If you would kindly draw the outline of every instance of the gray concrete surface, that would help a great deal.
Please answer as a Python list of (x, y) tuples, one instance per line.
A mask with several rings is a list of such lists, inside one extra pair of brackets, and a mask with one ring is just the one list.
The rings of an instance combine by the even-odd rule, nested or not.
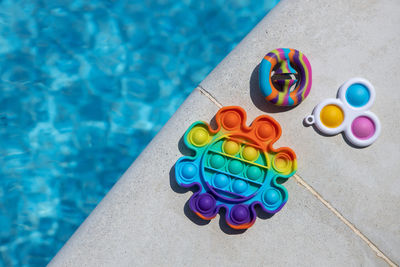
[[(347, 227), (340, 218), (293, 178), (285, 184), (289, 192), (289, 201), (280, 212), (269, 218), (258, 218), (254, 226), (245, 232), (233, 232), (216, 218), (208, 224), (203, 223), (190, 213), (185, 205), (191, 194), (177, 188), (171, 175), (173, 165), (182, 154), (177, 145), (188, 126), (196, 120), (210, 121), (218, 109), (218, 103), (225, 105), (241, 105), (249, 114), (248, 122), (260, 114), (268, 113), (281, 123), (283, 134), (276, 146), (288, 145), (294, 149), (298, 157), (299, 175), (370, 240), (393, 261), (400, 262), (400, 232), (399, 226), (400, 183), (396, 176), (400, 170), (399, 113), (396, 74), (398, 70), (396, 48), (399, 43), (400, 1), (296, 1), (282, 0), (238, 46), (217, 67), (190, 96), (51, 262), (49, 266), (132, 266), (231, 265), (326, 266), (351, 265), (374, 266), (386, 264), (357, 233), (357, 229)], [(372, 110), (380, 117), (383, 128), (382, 135), (370, 148), (356, 149), (346, 144), (341, 136), (325, 137), (302, 125), (302, 120), (323, 98), (334, 97), (340, 84), (354, 76), (364, 76), (376, 86), (377, 98)], [(263, 100), (258, 89), (257, 66), (264, 54), (277, 47), (291, 47), (304, 51), (313, 66), (313, 86), (310, 96), (300, 106), (284, 112), (268, 105)], [(158, 162), (156, 169), (147, 159)], [(202, 94), (205, 89), (210, 95)]]
[(179, 140), (191, 123), (199, 119), (210, 121), (219, 108), (199, 91), (195, 90), (161, 131), (119, 181), (53, 260), (49, 266), (183, 266), (252, 265), (256, 266), (277, 265), (297, 266), (302, 265), (336, 266), (341, 265), (361, 265), (369, 266), (384, 265), (384, 261), (377, 257), (369, 247), (302, 186), (296, 183), (293, 179), (285, 184), (289, 192), (289, 200), (286, 206), (277, 214), (269, 218), (258, 218), (254, 226), (245, 232), (234, 232), (217, 218), (206, 224), (190, 212), (185, 204), (192, 193), (181, 189), (173, 182), (172, 169), (176, 160), (183, 155), (178, 146)]
[[(299, 161), (298, 174), (335, 207), (375, 244), (396, 262), (400, 263), (400, 180), (397, 176), (400, 172), (400, 107), (398, 103), (400, 96), (398, 87), (399, 57), (397, 51), (400, 41), (400, 1), (336, 1), (332, 4), (328, 1), (301, 1), (285, 2), (275, 8), (200, 85), (224, 105), (243, 105), (253, 117), (259, 114), (261, 110), (270, 114), (282, 124), (286, 142), (296, 151)], [(377, 97), (371, 109), (380, 119), (382, 124), (382, 134), (374, 144), (364, 149), (357, 149), (350, 146), (344, 141), (342, 136), (326, 137), (320, 135), (310, 127), (304, 127), (302, 121), (320, 101), (326, 98), (334, 98), (340, 85), (350, 78), (358, 76), (366, 78), (375, 86)], [(299, 107), (283, 111), (265, 103), (258, 87), (257, 66), (265, 54), (278, 47), (289, 47), (298, 49), (306, 54), (313, 68), (313, 86), (309, 96)], [(298, 17), (290, 14), (307, 14), (302, 22)]]

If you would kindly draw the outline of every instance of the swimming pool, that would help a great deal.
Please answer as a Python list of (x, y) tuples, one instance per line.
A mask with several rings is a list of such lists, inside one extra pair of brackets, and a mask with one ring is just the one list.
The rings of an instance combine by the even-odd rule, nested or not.
[(0, 0), (0, 210), (0, 265), (45, 265), (71, 235), (193, 89), (269, 10), (276, 5), (277, 1), (233, 0), (227, 5), (223, 0), (207, 1), (203, 0), (91, 1), (26, 1)]

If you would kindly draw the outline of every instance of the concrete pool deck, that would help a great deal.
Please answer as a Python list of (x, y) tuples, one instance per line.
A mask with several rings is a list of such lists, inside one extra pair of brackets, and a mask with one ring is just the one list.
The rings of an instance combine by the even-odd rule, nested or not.
[[(327, 266), (348, 265), (377, 266), (400, 264), (400, 180), (397, 176), (400, 172), (400, 112), (397, 74), (400, 70), (397, 48), (400, 43), (400, 1), (381, 1), (369, 0), (361, 2), (353, 0), (328, 1), (282, 0), (209, 75), (193, 92), (51, 262), (49, 266), (108, 266), (167, 265), (171, 266), (192, 265), (291, 265), (320, 265)], [(217, 218), (208, 223), (199, 220), (188, 210), (186, 202), (193, 192), (179, 189), (174, 182), (173, 165), (184, 152), (178, 145), (187, 128), (196, 120), (210, 121), (220, 106), (240, 105), (247, 111), (249, 124), (257, 115), (267, 114), (273, 117), (281, 124), (283, 133), (275, 147), (288, 145), (297, 153), (298, 173), (284, 184), (289, 191), (289, 200), (283, 209), (272, 217), (261, 216), (251, 228), (244, 232), (232, 231)], [(365, 77), (375, 86), (377, 97), (371, 109), (382, 121), (382, 134), (375, 143), (364, 149), (353, 148), (346, 143), (341, 135), (330, 137), (321, 136), (311, 127), (303, 127), (302, 120), (322, 99), (335, 97), (339, 86), (348, 79), (357, 76)], [(289, 47), (298, 49), (306, 54), (313, 68), (313, 86), (309, 97), (298, 107), (283, 112), (265, 103), (258, 88), (257, 71), (258, 65), (264, 55), (277, 47)]]

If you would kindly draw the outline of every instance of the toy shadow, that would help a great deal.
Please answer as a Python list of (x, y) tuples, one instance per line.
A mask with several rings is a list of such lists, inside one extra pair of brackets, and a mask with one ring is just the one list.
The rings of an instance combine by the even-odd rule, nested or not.
[[(247, 231), (247, 229), (234, 229), (230, 227), (227, 223), (225, 218), (226, 214), (226, 210), (223, 208), (221, 208), (218, 213), (220, 217), (219, 222), (220, 229), (225, 233), (230, 235), (234, 235), (241, 234)], [(170, 186), (173, 191), (177, 193), (183, 194), (189, 191), (193, 193), (197, 192), (198, 188), (194, 187), (190, 188), (186, 188), (179, 186), (176, 180), (175, 173), (175, 163), (169, 171), (170, 181)], [(204, 220), (199, 217), (190, 209), (189, 202), (190, 197), (186, 202), (183, 209), (185, 216), (197, 225), (202, 226), (209, 224), (211, 220)], [(183, 135), (178, 142), (178, 147), (181, 153), (185, 155), (193, 155), (194, 153), (185, 146)], [(260, 207), (256, 206), (255, 208), (257, 217), (264, 220), (270, 218), (275, 214), (270, 214), (263, 211)], [(215, 129), (215, 125), (212, 127)], [(211, 121), (211, 126), (213, 123)], [(214, 117), (213, 119), (215, 124)]]
[[(332, 137), (336, 135), (328, 135), (322, 132), (313, 124), (311, 125), (307, 123), (306, 118), (304, 118), (303, 122), (302, 122), (304, 127), (309, 127), (311, 126), (314, 130), (315, 131), (320, 135), (326, 137)], [(352, 148), (359, 149), (366, 148), (364, 147), (360, 147), (356, 146), (350, 142), (344, 133), (343, 131), (341, 134), (343, 138), (343, 139), (347, 144), (348, 145), (352, 147)]]
[(284, 112), (292, 109), (296, 107), (297, 106), (284, 107), (276, 106), (271, 103), (267, 101), (263, 95), (259, 86), (259, 72), (260, 64), (258, 64), (253, 71), (250, 78), (250, 96), (253, 103), (257, 108), (264, 112), (269, 113), (275, 113)]

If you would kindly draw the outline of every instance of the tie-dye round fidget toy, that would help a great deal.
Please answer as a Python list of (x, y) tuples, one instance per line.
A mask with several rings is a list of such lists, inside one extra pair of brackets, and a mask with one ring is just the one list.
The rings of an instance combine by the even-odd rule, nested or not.
[(361, 147), (367, 146), (373, 143), (379, 136), (381, 129), (380, 121), (376, 115), (369, 110), (375, 99), (375, 90), (372, 84), (368, 81), (362, 78), (352, 78), (342, 85), (339, 89), (338, 94), (338, 98), (334, 99), (327, 99), (323, 101), (314, 108), (313, 113), (305, 118), (305, 122), (310, 125), (314, 124), (323, 134), (334, 135), (343, 131), (348, 141), (354, 145)]
[(203, 219), (210, 220), (215, 217), (221, 208), (226, 209), (226, 220), (229, 226), (235, 229), (246, 229), (253, 225), (256, 219), (255, 205), (260, 205), (266, 213), (277, 213), (288, 200), (288, 193), (285, 187), (277, 182), (277, 178), (289, 179), (297, 170), (297, 163), (295, 154), (290, 148), (284, 147), (275, 150), (272, 146), (281, 136), (281, 126), (272, 118), (265, 115), (257, 117), (253, 122), (250, 127), (246, 125), (246, 112), (240, 107), (233, 106), (221, 108), (216, 115), (217, 129), (212, 129), (207, 123), (200, 121), (193, 123), (186, 132), (184, 136), (184, 142), (187, 147), (195, 152), (195, 156), (186, 156), (181, 158), (176, 162), (175, 169), (176, 180), (179, 185), (186, 188), (197, 186), (198, 191), (193, 194), (189, 201), (190, 209)]
[(300, 104), (308, 95), (311, 89), (312, 81), (312, 71), (311, 66), (306, 56), (298, 50), (285, 48), (278, 48), (268, 53), (263, 59), (260, 65), (259, 74), (259, 81), (261, 90), (267, 101), (278, 106), (294, 106)]

